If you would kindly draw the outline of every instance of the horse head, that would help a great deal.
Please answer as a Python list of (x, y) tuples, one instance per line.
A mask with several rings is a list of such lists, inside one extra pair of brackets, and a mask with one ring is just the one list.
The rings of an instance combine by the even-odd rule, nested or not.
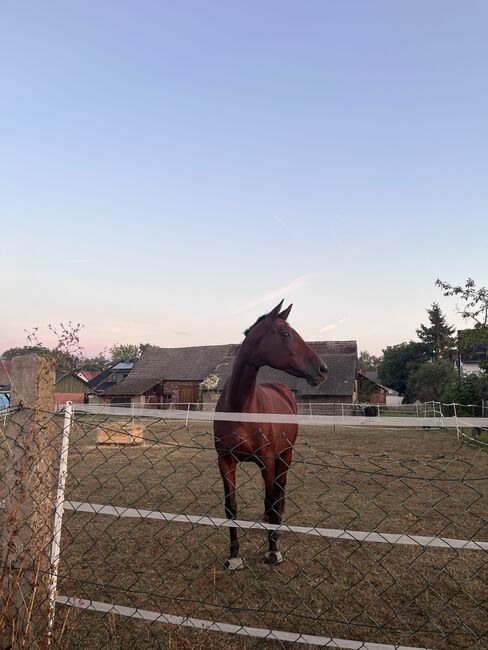
[(281, 311), (283, 299), (270, 313), (259, 318), (245, 333), (246, 337), (243, 343), (247, 354), (247, 362), (258, 367), (267, 365), (295, 376), (306, 379), (310, 385), (317, 386), (326, 379), (328, 371), (326, 364), (292, 327), (288, 324), (287, 319), (292, 307), (291, 303), (287, 309)]

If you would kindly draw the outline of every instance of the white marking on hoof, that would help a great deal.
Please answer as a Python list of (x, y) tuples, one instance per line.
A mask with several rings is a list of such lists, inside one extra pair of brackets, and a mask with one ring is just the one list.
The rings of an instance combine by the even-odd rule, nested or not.
[(225, 560), (224, 565), (227, 570), (232, 571), (239, 570), (244, 568), (244, 564), (242, 558), (238, 556), (239, 557), (230, 557)]
[(283, 562), (283, 557), (280, 551), (272, 552), (274, 551), (268, 551), (267, 553), (266, 551), (264, 558), (266, 563), (271, 564), (279, 564)]

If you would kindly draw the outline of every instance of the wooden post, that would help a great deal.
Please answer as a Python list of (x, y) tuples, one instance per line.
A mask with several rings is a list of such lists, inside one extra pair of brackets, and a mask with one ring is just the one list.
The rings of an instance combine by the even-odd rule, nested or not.
[(11, 373), (11, 407), (22, 407), (10, 415), (6, 431), (8, 450), (5, 475), (6, 494), (2, 528), (0, 532), (0, 548), (2, 563), (0, 567), (0, 647), (45, 649), (48, 645), (50, 555), (53, 532), (53, 502), (56, 488), (60, 438), (59, 427), (56, 432), (53, 415), (54, 403), (55, 362), (52, 358), (27, 355), (14, 358)]

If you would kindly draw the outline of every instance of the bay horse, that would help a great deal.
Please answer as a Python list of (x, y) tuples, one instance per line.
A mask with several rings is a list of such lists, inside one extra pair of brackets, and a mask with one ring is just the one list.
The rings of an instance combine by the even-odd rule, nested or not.
[[(286, 321), (293, 305), (281, 311), (283, 300), (268, 314), (260, 317), (245, 333), (245, 338), (239, 349), (229, 378), (216, 404), (216, 412), (296, 415), (297, 409), (293, 393), (286, 385), (277, 383), (257, 383), (257, 375), (260, 367), (267, 365), (304, 379), (311, 385), (316, 386), (325, 381), (328, 371), (324, 362)], [(252, 461), (260, 467), (265, 486), (264, 520), (272, 524), (281, 524), (284, 507), (287, 472), (291, 465), (293, 449), (298, 433), (298, 425), (269, 422), (256, 423), (214, 420), (214, 436), (219, 468), (224, 487), (226, 518), (235, 519), (237, 515), (236, 490), (236, 467), (238, 462)], [(243, 568), (243, 561), (239, 554), (237, 527), (230, 527), (230, 554), (224, 565), (230, 571)], [(265, 563), (276, 564), (282, 562), (283, 558), (277, 547), (278, 533), (274, 530), (268, 530), (268, 550), (265, 555)]]

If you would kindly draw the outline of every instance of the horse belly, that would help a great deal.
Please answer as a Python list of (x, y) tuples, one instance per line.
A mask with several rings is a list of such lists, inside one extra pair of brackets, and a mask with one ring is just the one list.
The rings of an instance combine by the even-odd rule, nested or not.
[(277, 425), (263, 424), (263, 425), (251, 428), (237, 425), (230, 431), (215, 429), (215, 445), (218, 452), (231, 454), (239, 462), (251, 461), (262, 465), (263, 459), (274, 459), (286, 449), (292, 447), (296, 438), (296, 425)]

